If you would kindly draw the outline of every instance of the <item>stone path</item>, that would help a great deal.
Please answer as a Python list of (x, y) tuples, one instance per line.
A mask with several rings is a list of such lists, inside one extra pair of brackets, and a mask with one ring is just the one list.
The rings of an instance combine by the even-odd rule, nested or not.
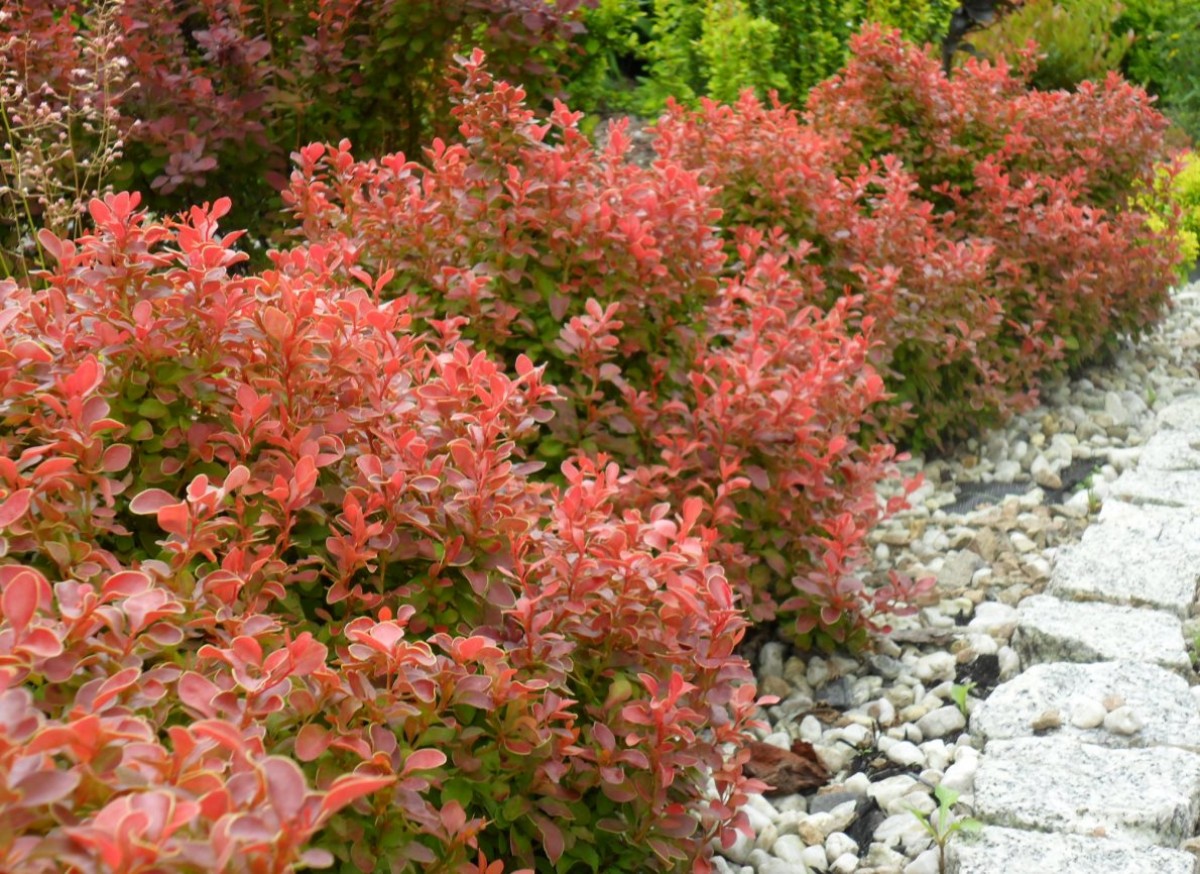
[(987, 740), (974, 782), (974, 810), (985, 826), (977, 836), (953, 838), (948, 852), (950, 874), (998, 874), (1002, 872), (1052, 872), (1056, 874), (1200, 874), (1197, 856), (1181, 847), (1194, 834), (1200, 811), (1200, 687), (1191, 687), (1192, 670), (1184, 638), (1184, 621), (1194, 614), (1200, 573), (1200, 398), (1177, 402), (1160, 413), (1157, 432), (1145, 446), (1137, 466), (1118, 478), (1095, 524), (1087, 529), (1080, 543), (1058, 555), (1047, 592), (1021, 601), (1014, 641), (1026, 671), (995, 690), (972, 714), (972, 731)]

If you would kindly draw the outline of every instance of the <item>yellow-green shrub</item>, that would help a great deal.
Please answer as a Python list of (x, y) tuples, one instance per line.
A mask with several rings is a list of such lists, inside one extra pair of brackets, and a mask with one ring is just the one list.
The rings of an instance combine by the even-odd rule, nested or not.
[[(1200, 155), (1194, 152), (1187, 152), (1173, 161), (1159, 165), (1152, 185), (1134, 198), (1132, 205), (1146, 215), (1145, 226), (1155, 235), (1168, 233), (1173, 225), (1182, 257), (1179, 271), (1181, 276), (1186, 275), (1200, 256)], [(1176, 209), (1180, 217), (1175, 218)]]
[(1181, 235), (1183, 239), (1183, 249), (1189, 265), (1194, 265), (1200, 255), (1200, 155), (1193, 151), (1185, 154), (1182, 159), (1182, 167), (1174, 179), (1171, 189), (1172, 198), (1180, 207), (1182, 212), (1181, 225)]
[(787, 102), (802, 105), (811, 86), (837, 72), (846, 61), (850, 37), (869, 21), (900, 29), (908, 39), (918, 43), (941, 42), (957, 0), (598, 0), (583, 11), (585, 59), (568, 86), (572, 106), (587, 111), (632, 111), (651, 116), (662, 109), (668, 96), (691, 106), (703, 95), (731, 103), (744, 88), (753, 88), (761, 98), (772, 88)]
[(1033, 86), (1041, 90), (1072, 89), (1084, 80), (1102, 81), (1109, 71), (1117, 70), (1134, 40), (1133, 32), (1116, 32), (1113, 27), (1123, 12), (1122, 4), (1116, 0), (1027, 0), (1021, 8), (981, 33), (972, 35), (971, 42), (983, 54), (990, 57), (1004, 57), (1014, 62), (1030, 40), (1036, 43), (1041, 57), (1031, 80)]

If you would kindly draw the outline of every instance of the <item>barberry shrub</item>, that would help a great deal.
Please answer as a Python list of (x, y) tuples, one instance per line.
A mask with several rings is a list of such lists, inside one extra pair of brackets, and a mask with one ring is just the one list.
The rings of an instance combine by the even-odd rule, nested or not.
[(948, 80), (936, 59), (892, 32), (870, 27), (852, 41), (852, 58), (844, 70), (812, 91), (806, 115), (747, 95), (730, 107), (706, 102), (696, 111), (673, 105), (659, 124), (656, 148), (663, 160), (684, 165), (717, 191), (729, 246), (745, 226), (809, 242), (828, 288), (827, 307), (845, 290), (863, 296), (862, 312), (875, 318), (875, 362), (889, 379), (889, 387), (914, 416), (885, 418), (890, 434), (932, 444), (997, 420), (1033, 397), (1040, 377), (1093, 358), (1123, 334), (1139, 332), (1162, 314), (1180, 257), (1171, 216), (1151, 215), (1136, 201), (1166, 154), (1163, 119), (1143, 91), (1110, 75), (1102, 84), (1083, 82), (1075, 92), (1031, 92), (1018, 70), (971, 61)]
[(869, 361), (870, 339), (849, 340), (847, 322), (862, 322), (855, 308), (828, 317), (811, 307), (823, 290), (819, 277), (790, 271), (787, 257), (758, 261), (761, 239), (727, 267), (711, 189), (671, 160), (644, 169), (627, 159), (628, 139), (619, 125), (599, 154), (578, 130), (579, 115), (560, 105), (544, 120), (524, 106), (521, 90), (491, 78), (478, 54), (465, 61), (457, 111), (463, 142), (433, 142), (423, 166), (398, 153), (373, 161), (356, 161), (348, 143), (303, 147), (286, 197), (309, 244), (338, 250), (373, 274), (394, 270), (390, 293), (412, 294), (416, 313), (431, 324), (465, 316), (464, 335), (512, 364), (525, 354), (546, 365), (546, 378), (560, 389), (553, 419), (533, 455), (557, 464), (566, 452), (607, 452), (630, 473), (623, 500), (647, 512), (664, 500), (679, 513), (691, 498), (702, 500), (702, 520), (721, 533), (721, 562), (755, 618), (773, 617), (780, 604), (801, 635), (814, 632), (824, 643), (862, 641), (878, 605), (894, 603), (901, 579), (874, 594), (855, 581), (863, 559), (863, 536), (886, 509), (876, 505), (875, 485), (890, 473), (891, 445), (866, 446), (863, 437), (886, 394)]
[[(855, 56), (844, 72), (815, 90), (810, 106), (814, 125), (834, 136), (846, 136), (858, 144), (860, 160), (870, 160), (893, 148), (911, 162), (925, 198), (943, 208), (955, 239), (974, 239), (994, 248), (990, 281), (1002, 303), (1016, 362), (1035, 363), (1012, 382), (1033, 388), (1039, 368), (1050, 371), (1080, 364), (1109, 347), (1118, 335), (1139, 333), (1163, 314), (1181, 257), (1173, 215), (1168, 227), (1155, 229), (1157, 218), (1140, 207), (1136, 196), (1154, 181), (1169, 150), (1164, 135), (1169, 125), (1144, 90), (1111, 73), (1101, 82), (1082, 81), (1075, 91), (1040, 91), (1023, 86), (1028, 70), (970, 61), (950, 79), (941, 74), (935, 60), (890, 33), (870, 30), (855, 42)], [(870, 143), (871, 118), (887, 118), (888, 144)], [(923, 107), (901, 126), (894, 114), (913, 106)]]
[(979, 352), (993, 344), (1001, 328), (1002, 308), (986, 282), (990, 248), (973, 241), (955, 241), (947, 232), (911, 174), (893, 157), (846, 175), (841, 168), (849, 159), (845, 145), (805, 125), (794, 111), (777, 103), (766, 105), (747, 93), (732, 107), (705, 101), (695, 112), (673, 104), (656, 127), (656, 148), (662, 158), (695, 169), (705, 183), (716, 187), (730, 244), (734, 245), (747, 228), (782, 234), (809, 247), (807, 260), (819, 268), (819, 282), (809, 282), (808, 304), (831, 309), (847, 291), (861, 296), (860, 312), (873, 324), (869, 361), (886, 376), (893, 396), (889, 409), (878, 414), (887, 430), (900, 438), (915, 433), (932, 441), (969, 420), (981, 424), (1010, 403), (1009, 390), (993, 362)]
[[(863, 648), (879, 616), (903, 612), (932, 581), (916, 583), (893, 573), (886, 583), (869, 591), (861, 581), (868, 533), (886, 512), (897, 510), (902, 500), (882, 506), (876, 488), (895, 455), (892, 444), (867, 437), (886, 396), (883, 380), (870, 364), (872, 318), (861, 316), (861, 298), (843, 297), (828, 312), (812, 303), (823, 291), (818, 268), (807, 263), (808, 252), (803, 248), (783, 254), (753, 232), (743, 240), (738, 253), (746, 269), (726, 285), (719, 300), (709, 309), (705, 342), (697, 345), (681, 382), (640, 393), (630, 401), (640, 431), (658, 447), (654, 461), (638, 468), (628, 496), (646, 505), (665, 499), (675, 506), (705, 495), (708, 521), (722, 534), (718, 554), (730, 577), (739, 584), (753, 619), (789, 618), (782, 631), (802, 646)], [(847, 330), (852, 321), (861, 329), (854, 337)]]
[(456, 315), (415, 327), (413, 294), (381, 299), (391, 274), (369, 275), (340, 247), (316, 245), (275, 253), (272, 269), (250, 273), (217, 222), (231, 207), (226, 200), (159, 222), (138, 211), (137, 195), (120, 194), (90, 204), (95, 231), (72, 241), (43, 230), (40, 242), (54, 262), (37, 287), (0, 283), (0, 762), (0, 869), (9, 870), (281, 871), (336, 863), (363, 871), (499, 872), (504, 864), (536, 870), (705, 870), (712, 836), (728, 844), (747, 824), (736, 808), (759, 784), (741, 777), (742, 739), (757, 705), (749, 666), (732, 653), (746, 627), (698, 498), (616, 513), (623, 477), (614, 463), (582, 456), (562, 465), (560, 485), (537, 483), (521, 445), (536, 438), (556, 396), (540, 368), (519, 357), (510, 371), (463, 338)]

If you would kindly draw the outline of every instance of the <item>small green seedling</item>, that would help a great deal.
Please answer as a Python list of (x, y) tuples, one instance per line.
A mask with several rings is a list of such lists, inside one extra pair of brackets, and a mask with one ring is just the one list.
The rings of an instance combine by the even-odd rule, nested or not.
[(946, 874), (946, 846), (951, 837), (958, 832), (977, 832), (983, 825), (973, 818), (954, 818), (953, 810), (960, 793), (940, 785), (934, 788), (934, 795), (938, 802), (937, 809), (927, 814), (910, 807), (910, 810), (933, 840), (939, 851), (939, 873)]
[(968, 704), (968, 698), (972, 691), (976, 688), (976, 684), (972, 681), (968, 681), (963, 684), (954, 684), (951, 686), (950, 693), (952, 699), (964, 717), (969, 719)]

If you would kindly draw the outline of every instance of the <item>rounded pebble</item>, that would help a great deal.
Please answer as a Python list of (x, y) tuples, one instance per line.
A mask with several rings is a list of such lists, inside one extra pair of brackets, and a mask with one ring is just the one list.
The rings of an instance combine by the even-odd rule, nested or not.
[(1104, 717), (1103, 724), (1106, 730), (1118, 735), (1129, 736), (1137, 733), (1145, 726), (1142, 720), (1129, 706), (1121, 706), (1111, 711)]
[(1085, 730), (1096, 728), (1103, 724), (1108, 713), (1100, 701), (1092, 699), (1081, 698), (1071, 702), (1071, 723), (1074, 727)]

